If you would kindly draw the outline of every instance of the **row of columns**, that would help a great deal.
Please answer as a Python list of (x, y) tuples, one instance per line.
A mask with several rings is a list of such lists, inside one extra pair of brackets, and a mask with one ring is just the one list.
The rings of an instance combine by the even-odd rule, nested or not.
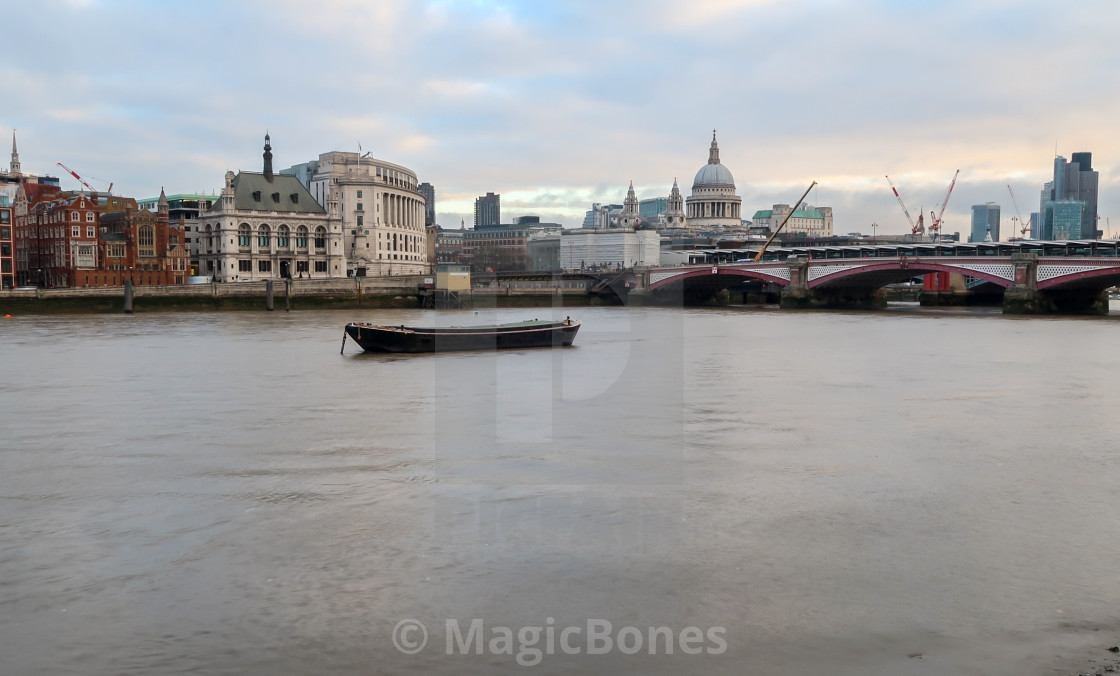
[(411, 230), (423, 231), (424, 217), (424, 207), (420, 200), (405, 196), (388, 193), (383, 193), (383, 205), (386, 224)]
[[(739, 204), (732, 202), (690, 202), (688, 205), (688, 218), (739, 218), (741, 208)], [(706, 209), (705, 206), (710, 206), (710, 209)]]

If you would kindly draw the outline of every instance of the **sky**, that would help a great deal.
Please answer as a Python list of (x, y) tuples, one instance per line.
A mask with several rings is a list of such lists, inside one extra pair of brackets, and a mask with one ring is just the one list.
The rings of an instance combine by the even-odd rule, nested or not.
[(675, 177), (686, 197), (716, 129), (722, 161), (734, 175), (744, 214), (795, 201), (812, 180), (819, 183), (806, 201), (834, 208), (835, 232), (906, 233), (910, 228), (884, 177), (890, 175), (914, 216), (939, 208), (956, 169), (961, 173), (945, 211), (945, 232), (968, 232), (972, 204), (999, 202), (1004, 240), (1012, 228), (1011, 185), (1023, 219), (1038, 209), (1041, 185), (1052, 176), (1053, 156), (1089, 150), (1100, 176), (1100, 229), (1120, 233), (1120, 45), (1120, 4), (1112, 0), (912, 0), (521, 0), (287, 0), (171, 1), (45, 0), (5, 4), (4, 58), (0, 60), (0, 136), (16, 131), (23, 171), (59, 175), (65, 188), (81, 187), (55, 163), (61, 160), (96, 188), (138, 198), (220, 190), (225, 170), (261, 171), (264, 133), (269, 131), (277, 169), (316, 159), (321, 152), (359, 149), (408, 168), (435, 186), (438, 224), (471, 227), (474, 197), (490, 192), (501, 193), (503, 222), (528, 213), (575, 228), (592, 202), (621, 203), (631, 180), (640, 199), (667, 195)]

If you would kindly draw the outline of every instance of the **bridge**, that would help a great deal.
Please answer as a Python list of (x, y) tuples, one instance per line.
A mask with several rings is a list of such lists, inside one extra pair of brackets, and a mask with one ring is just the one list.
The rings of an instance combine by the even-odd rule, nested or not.
[[(1120, 284), (1120, 240), (1099, 241), (1023, 242), (972, 244), (908, 244), (781, 248), (768, 250), (760, 262), (752, 262), (757, 249), (716, 249), (695, 252), (693, 264), (670, 267), (653, 267), (636, 269), (631, 300), (698, 302), (724, 289), (750, 281), (759, 282), (779, 292), (782, 308), (836, 307), (841, 308), (882, 307), (886, 304), (883, 287), (934, 273), (960, 274), (970, 280), (970, 289), (1001, 295), (1005, 314), (1083, 313), (1108, 314), (1107, 288)], [(923, 294), (923, 304), (941, 304), (937, 290)]]

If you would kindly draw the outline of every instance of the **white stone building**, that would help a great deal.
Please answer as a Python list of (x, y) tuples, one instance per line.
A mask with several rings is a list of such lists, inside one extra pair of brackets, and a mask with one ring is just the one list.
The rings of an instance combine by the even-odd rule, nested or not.
[(660, 258), (660, 235), (654, 230), (633, 230), (616, 228), (601, 230), (590, 230), (580, 229), (563, 231), (560, 242), (560, 265), (563, 270), (576, 270), (592, 268), (606, 269), (625, 268), (639, 266), (658, 265)]
[(263, 173), (227, 171), (221, 196), (209, 209), (199, 214), (199, 274), (221, 282), (262, 280), (287, 277), (298, 278), (342, 277), (346, 275), (346, 263), (343, 254), (341, 221), (336, 187), (324, 209), (295, 176), (273, 174), (270, 138), (266, 134)]
[(738, 228), (742, 226), (741, 209), (741, 199), (736, 193), (736, 188), (732, 174), (720, 161), (715, 132), (714, 130), (708, 163), (697, 172), (692, 188), (692, 192), (686, 201), (686, 227), (695, 230), (706, 230), (726, 228)]
[(833, 211), (831, 207), (815, 207), (804, 204), (790, 214), (791, 210), (790, 206), (786, 204), (775, 204), (772, 209), (757, 211), (752, 218), (752, 228), (766, 227), (772, 232), (781, 224), (783, 219), (789, 214), (789, 219), (782, 231), (783, 235), (788, 234), (804, 233), (807, 237), (829, 237), (833, 235)]
[(623, 203), (623, 207), (614, 225), (619, 228), (634, 230), (641, 224), (638, 202), (633, 185), (633, 181), (630, 181), (628, 191)]

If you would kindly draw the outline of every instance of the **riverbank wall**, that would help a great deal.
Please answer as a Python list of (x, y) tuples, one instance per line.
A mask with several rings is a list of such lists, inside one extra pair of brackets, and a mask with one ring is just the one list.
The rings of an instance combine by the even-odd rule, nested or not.
[[(273, 285), (273, 309), (277, 311), (323, 309), (419, 308), (425, 306), (428, 291), (422, 288), (424, 276), (375, 278), (349, 278), (314, 280), (274, 280)], [(133, 286), (133, 312), (204, 311), (267, 311), (267, 281), (254, 282), (214, 283), (165, 286)], [(0, 315), (75, 313), (124, 313), (124, 287), (21, 289), (0, 291)], [(552, 290), (507, 289), (477, 289), (463, 294), (474, 307), (515, 307), (584, 306), (600, 304), (600, 300), (583, 289)]]

